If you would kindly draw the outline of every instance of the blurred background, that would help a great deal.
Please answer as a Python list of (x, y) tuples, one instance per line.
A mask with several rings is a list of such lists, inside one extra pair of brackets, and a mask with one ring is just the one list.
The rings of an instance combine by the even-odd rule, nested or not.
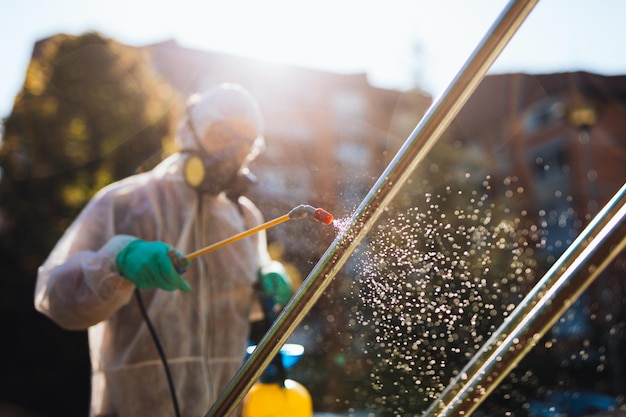
[[(0, 109), (3, 118), (0, 154), (0, 303), (3, 338), (0, 371), (0, 416), (85, 416), (89, 400), (89, 366), (85, 332), (65, 332), (34, 311), (32, 299), (36, 272), (58, 238), (92, 195), (105, 184), (152, 167), (171, 152), (176, 123), (187, 95), (225, 81), (241, 83), (258, 98), (267, 121), (266, 150), (251, 166), (260, 183), (249, 193), (268, 220), (284, 214), (299, 203), (323, 207), (336, 215), (334, 229), (294, 222), (268, 230), (272, 255), (286, 263), (296, 282), (305, 278), (430, 106), (445, 89), (505, 5), (498, 1), (455, 1), (321, 2), (306, 7), (289, 3), (232, 1), (227, 4), (111, 2), (99, 7), (72, 0), (51, 4), (29, 0), (2, 7), (2, 48), (6, 58), (0, 72)], [(626, 57), (620, 52), (626, 36), (620, 20), (626, 6), (620, 1), (541, 1), (447, 131), (291, 339), (305, 346), (305, 355), (289, 373), (309, 389), (318, 415), (421, 415), (626, 180)], [(625, 379), (625, 260), (623, 254), (596, 281), (477, 411), (479, 415), (549, 416), (617, 415), (623, 407)]]

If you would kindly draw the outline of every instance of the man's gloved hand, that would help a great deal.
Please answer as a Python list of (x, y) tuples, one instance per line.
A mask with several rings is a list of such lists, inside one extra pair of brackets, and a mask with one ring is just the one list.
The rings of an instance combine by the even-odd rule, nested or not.
[(272, 261), (259, 269), (260, 296), (265, 297), (271, 297), (275, 303), (281, 306), (285, 305), (292, 295), (292, 282), (283, 265), (277, 261)]
[[(138, 289), (152, 289), (159, 288), (169, 291), (173, 291), (177, 289), (187, 292), (191, 290), (190, 286), (178, 273), (168, 252), (173, 251), (178, 258), (184, 259), (183, 255), (176, 251), (169, 245), (162, 242), (149, 242), (138, 239), (129, 243), (118, 255), (116, 261), (118, 270), (120, 275), (132, 282)], [(185, 265), (189, 265), (190, 261), (186, 260)]]

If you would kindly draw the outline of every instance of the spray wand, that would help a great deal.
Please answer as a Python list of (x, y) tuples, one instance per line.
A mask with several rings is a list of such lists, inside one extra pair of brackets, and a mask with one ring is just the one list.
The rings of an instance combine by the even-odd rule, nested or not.
[(328, 225), (332, 223), (334, 218), (332, 214), (321, 208), (316, 208), (309, 205), (299, 205), (286, 214), (275, 219), (252, 228), (226, 239), (195, 251), (182, 257), (176, 256), (175, 251), (170, 251), (169, 255), (176, 269), (180, 271), (184, 271), (189, 261), (200, 256), (234, 242), (289, 220), (306, 218), (310, 216), (316, 221)]

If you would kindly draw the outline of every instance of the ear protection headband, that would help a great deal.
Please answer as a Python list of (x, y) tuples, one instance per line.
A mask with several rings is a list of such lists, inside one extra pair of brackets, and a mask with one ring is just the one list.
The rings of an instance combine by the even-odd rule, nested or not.
[(191, 151), (187, 151), (184, 153), (188, 153), (184, 162), (183, 169), (183, 174), (186, 184), (191, 187), (198, 190), (206, 179), (206, 169), (204, 161), (199, 155)]

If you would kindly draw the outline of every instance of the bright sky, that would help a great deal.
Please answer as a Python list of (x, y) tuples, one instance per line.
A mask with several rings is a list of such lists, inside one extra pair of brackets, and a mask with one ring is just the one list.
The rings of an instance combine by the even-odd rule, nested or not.
[[(186, 47), (229, 53), (295, 64), (340, 73), (367, 72), (371, 83), (380, 87), (406, 89), (417, 85), (435, 97), (442, 93), (507, 4), (505, 0), (321, 0), (308, 2), (293, 0), (178, 0), (169, 2), (140, 0), (21, 0), (3, 2), (0, 6), (0, 50), (3, 54), (0, 69), (0, 118), (10, 113), (14, 96), (20, 89), (35, 40), (62, 32), (79, 35), (91, 29), (124, 43), (138, 46), (173, 39)], [(607, 75), (626, 74), (625, 32), (626, 0), (541, 0), (492, 68), (491, 73), (514, 72), (540, 73), (585, 70)]]

